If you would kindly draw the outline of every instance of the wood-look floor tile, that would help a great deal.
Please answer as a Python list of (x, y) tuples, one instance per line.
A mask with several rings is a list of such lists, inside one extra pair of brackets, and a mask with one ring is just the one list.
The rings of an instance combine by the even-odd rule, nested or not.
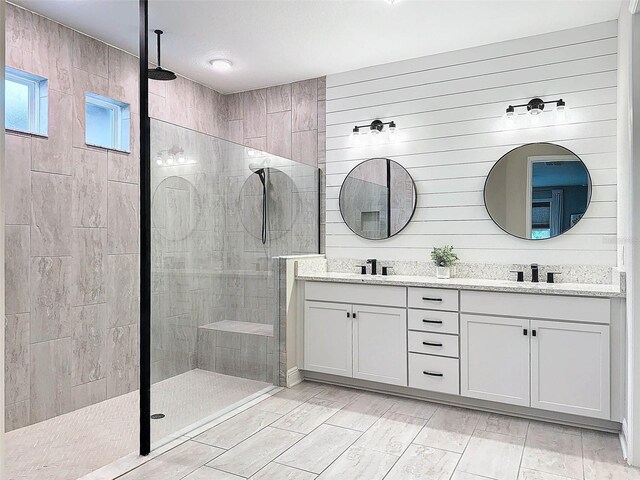
[(356, 431), (331, 425), (321, 425), (315, 430), (276, 459), (275, 462), (304, 470), (309, 472), (320, 473), (326, 468), (350, 446), (361, 434)]
[(487, 413), (482, 415), (477, 425), (476, 430), (480, 430), (490, 432), (522, 438), (526, 437), (529, 424), (529, 420), (516, 417), (490, 413)]
[(304, 434), (308, 434), (337, 412), (344, 404), (328, 400), (316, 398), (314, 397), (298, 407), (272, 424), (273, 427), (300, 433)]
[(222, 454), (224, 450), (212, 446), (190, 441), (188, 441), (178, 446), (166, 453), (144, 464), (140, 467), (119, 478), (123, 480), (146, 480), (150, 479), (159, 480), (173, 480), (177, 478), (181, 478), (193, 472), (208, 462)]
[(382, 480), (399, 458), (396, 456), (356, 446), (352, 446), (344, 453), (328, 468), (317, 478), (321, 480)]
[(301, 439), (303, 435), (293, 432), (278, 429), (270, 427), (266, 427), (251, 437), (227, 451), (208, 464), (211, 467), (244, 477), (249, 477), (253, 475), (294, 444)]
[(471, 438), (463, 454), (457, 469), (461, 471), (491, 478), (497, 480), (517, 480), (519, 468), (524, 446), (524, 438), (504, 435), (487, 431), (477, 430)]
[(320, 387), (315, 397), (323, 399), (330, 400), (337, 402), (341, 402), (345, 404), (352, 402), (364, 392), (355, 389), (325, 384)]
[(521, 468), (519, 473), (518, 480), (573, 480), (567, 477), (537, 471), (524, 468)]
[(194, 438), (194, 440), (200, 442), (226, 449), (231, 448), (275, 421), (282, 416), (271, 412), (262, 411), (251, 408), (208, 430)]
[(480, 413), (470, 410), (452, 407), (440, 407), (433, 415), (422, 430), (417, 436), (413, 443), (436, 448), (447, 450), (458, 453), (462, 453), (475, 429), (481, 415)]
[(521, 467), (576, 479), (583, 479), (582, 448), (581, 436), (553, 431), (534, 431), (530, 430), (527, 436)]
[(376, 394), (363, 393), (352, 402), (341, 409), (325, 422), (329, 424), (362, 431), (366, 431), (370, 427), (393, 405), (393, 401), (390, 397)]
[(241, 477), (209, 467), (205, 465), (182, 479), (183, 480), (243, 480), (243, 477)]
[(270, 463), (252, 477), (251, 480), (312, 480), (318, 477), (317, 475), (288, 466), (275, 463)]
[(382, 417), (368, 430), (363, 435), (357, 442), (356, 445), (373, 450), (399, 456), (403, 453), (424, 425), (426, 421), (420, 418), (388, 412)]
[(414, 444), (409, 446), (400, 459), (385, 478), (385, 480), (438, 480), (449, 479), (455, 468), (461, 456), (455, 453)]
[(390, 410), (392, 412), (422, 418), (427, 420), (431, 418), (438, 408), (438, 405), (423, 400), (419, 400), (399, 398), (394, 398), (394, 404)]
[(623, 458), (618, 435), (600, 432), (590, 431), (585, 430), (582, 435), (584, 475), (585, 480), (640, 480), (640, 468), (630, 467)]

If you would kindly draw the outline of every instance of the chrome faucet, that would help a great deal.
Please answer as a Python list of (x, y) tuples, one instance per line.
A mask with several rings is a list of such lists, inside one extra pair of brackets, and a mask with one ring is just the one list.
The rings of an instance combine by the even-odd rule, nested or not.
[(377, 260), (375, 259), (369, 259), (365, 262), (368, 264), (371, 264), (371, 275), (377, 275)]
[(531, 282), (536, 283), (540, 282), (539, 281), (539, 269), (538, 264), (531, 264), (531, 269), (532, 275)]

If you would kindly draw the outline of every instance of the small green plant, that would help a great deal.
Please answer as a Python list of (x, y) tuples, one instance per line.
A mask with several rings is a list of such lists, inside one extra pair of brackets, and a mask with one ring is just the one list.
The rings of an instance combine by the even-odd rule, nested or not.
[(453, 252), (453, 246), (447, 245), (441, 247), (434, 247), (431, 253), (431, 258), (437, 266), (442, 267), (451, 267), (458, 259), (457, 254)]

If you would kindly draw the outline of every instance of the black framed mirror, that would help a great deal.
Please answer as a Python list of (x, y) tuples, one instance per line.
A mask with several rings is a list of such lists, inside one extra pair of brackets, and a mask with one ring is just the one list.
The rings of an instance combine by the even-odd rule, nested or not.
[(342, 184), (339, 197), (340, 212), (345, 223), (353, 232), (361, 237), (372, 240), (379, 240), (389, 238), (403, 230), (410, 221), (415, 211), (417, 200), (417, 193), (413, 179), (406, 169), (396, 162), (386, 158), (371, 158), (359, 164), (350, 171)]
[(591, 199), (592, 187), (591, 177), (586, 166), (578, 156), (566, 148), (552, 143), (534, 143), (523, 145), (513, 149), (498, 160), (486, 178), (484, 190), (484, 202), (491, 219), (505, 232), (519, 238), (531, 240), (541, 240), (559, 236), (571, 229), (581, 220), (587, 210)]

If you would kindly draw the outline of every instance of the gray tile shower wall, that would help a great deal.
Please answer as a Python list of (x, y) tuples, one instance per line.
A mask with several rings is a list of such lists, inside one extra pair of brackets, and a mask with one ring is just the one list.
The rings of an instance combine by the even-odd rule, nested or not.
[[(138, 224), (138, 58), (8, 3), (6, 25), (7, 65), (49, 79), (49, 138), (45, 138), (8, 132), (6, 163), (6, 274), (6, 408), (7, 430), (18, 428), (137, 389), (138, 385)], [(151, 81), (151, 111), (160, 118), (215, 135), (226, 136), (226, 100), (223, 95), (179, 77), (169, 85)], [(85, 146), (84, 93), (90, 91), (131, 104), (131, 154)]]

